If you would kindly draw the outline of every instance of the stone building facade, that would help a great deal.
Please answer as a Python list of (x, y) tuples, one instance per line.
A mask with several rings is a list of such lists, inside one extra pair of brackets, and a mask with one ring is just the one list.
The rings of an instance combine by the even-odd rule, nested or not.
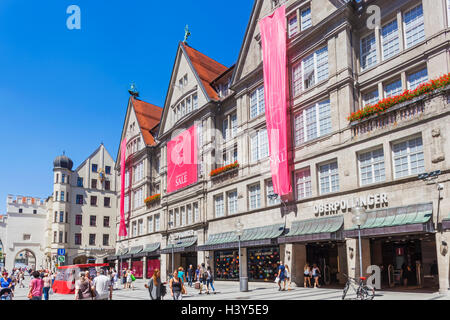
[[(362, 229), (363, 272), (367, 275), (369, 266), (375, 265), (381, 268), (381, 286), (388, 287), (402, 285), (401, 272), (410, 266), (409, 285), (436, 288), (447, 293), (449, 277), (448, 238), (450, 144), (449, 139), (449, 89), (444, 88), (397, 105), (382, 114), (351, 122), (347, 116), (363, 107), (416, 88), (421, 84), (450, 73), (449, 44), (450, 19), (447, 0), (345, 1), (320, 0), (302, 1), (255, 0), (252, 12), (236, 64), (227, 68), (184, 43), (179, 45), (160, 123), (142, 128), (135, 135), (151, 133), (155, 141), (127, 155), (136, 159), (145, 154), (145, 188), (129, 217), (129, 236), (118, 240), (119, 251), (111, 259), (131, 267), (133, 263), (144, 271), (139, 275), (148, 276), (155, 267), (161, 268), (163, 277), (176, 266), (196, 265), (204, 262), (212, 266), (216, 279), (238, 280), (237, 261), (250, 281), (273, 281), (280, 260), (290, 267), (294, 283), (303, 286), (303, 269), (306, 263), (319, 265), (325, 285), (346, 283), (344, 275), (359, 276), (359, 249), (350, 209), (357, 203), (366, 208), (369, 217)], [(280, 5), (286, 5), (287, 41), (290, 101), (289, 111), (292, 147), (290, 151), (293, 193), (280, 199), (273, 192), (269, 162), (264, 100), (263, 65), (258, 21), (270, 14)], [(194, 183), (171, 193), (167, 192), (168, 168), (168, 143), (178, 134), (195, 125), (198, 131), (198, 177)], [(239, 221), (244, 226), (241, 257), (237, 256), (236, 226)], [(380, 8), (380, 26), (367, 24), (374, 17), (366, 10), (371, 4)], [(211, 171), (236, 161), (240, 165), (211, 177)], [(441, 171), (435, 180), (425, 181), (418, 179), (419, 174)], [(140, 199), (161, 193), (160, 199), (146, 206)], [(123, 132), (133, 129), (126, 121)], [(154, 225), (158, 216), (158, 231)]]

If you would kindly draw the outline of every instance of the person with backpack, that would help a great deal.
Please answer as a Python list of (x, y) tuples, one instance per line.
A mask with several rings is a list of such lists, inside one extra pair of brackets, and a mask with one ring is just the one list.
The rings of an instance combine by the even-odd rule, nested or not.
[(207, 285), (207, 281), (208, 275), (207, 270), (205, 267), (205, 263), (202, 263), (201, 266), (199, 273), (200, 289), (199, 295), (200, 294), (202, 294), (203, 285), (206, 289), (206, 293), (209, 294), (209, 290)]
[(216, 293), (214, 286), (213, 287), (214, 277), (210, 266), (208, 266), (207, 269), (207, 294), (209, 294), (209, 287), (210, 285), (213, 291), (213, 294), (217, 294)]
[(150, 279), (148, 283), (149, 284), (145, 284), (145, 288), (147, 288), (149, 292), (150, 298), (152, 300), (161, 300), (163, 295), (161, 294), (163, 293), (162, 286), (163, 286), (161, 282), (160, 273), (159, 269), (155, 269), (153, 275)]

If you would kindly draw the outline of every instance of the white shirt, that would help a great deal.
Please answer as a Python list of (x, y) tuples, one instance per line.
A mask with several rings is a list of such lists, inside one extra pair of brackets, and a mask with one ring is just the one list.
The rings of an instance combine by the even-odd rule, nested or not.
[(98, 275), (98, 276), (94, 278), (93, 285), (95, 288), (97, 296), (96, 299), (108, 299), (109, 297), (111, 282), (109, 278), (105, 275)]

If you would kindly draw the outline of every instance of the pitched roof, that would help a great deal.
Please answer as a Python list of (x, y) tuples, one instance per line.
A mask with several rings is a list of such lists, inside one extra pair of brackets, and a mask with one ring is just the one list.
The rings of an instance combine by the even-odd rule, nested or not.
[(159, 107), (143, 101), (133, 97), (131, 99), (135, 112), (144, 140), (145, 144), (151, 146), (155, 145), (155, 138), (153, 133), (153, 129), (159, 125), (163, 109)]
[(195, 70), (200, 78), (205, 89), (210, 98), (216, 100), (220, 99), (217, 93), (211, 84), (215, 79), (229, 69), (221, 64), (198, 51), (192, 48), (185, 43), (181, 43), (191, 62)]

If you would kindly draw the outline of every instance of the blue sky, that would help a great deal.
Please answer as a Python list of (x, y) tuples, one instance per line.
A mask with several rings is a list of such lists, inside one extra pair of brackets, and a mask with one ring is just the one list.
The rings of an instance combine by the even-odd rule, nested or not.
[[(76, 167), (103, 142), (112, 157), (116, 157), (119, 141), (129, 95), (127, 91), (131, 82), (135, 82), (143, 100), (161, 106), (164, 102), (178, 43), (184, 36), (184, 27), (188, 23), (192, 34), (189, 40), (191, 46), (229, 67), (236, 62), (254, 0), (230, 0), (226, 1), (190, 0), (169, 2), (161, 1), (135, 0), (108, 1), (104, 0), (47, 0), (43, 1), (23, 0), (0, 0), (0, 134), (2, 138), (0, 144), (0, 214), (6, 213), (6, 194), (46, 197), (52, 193), (52, 162), (55, 157), (65, 151)], [(74, 4), (81, 8), (81, 30), (68, 30), (66, 26), (67, 7)]]

